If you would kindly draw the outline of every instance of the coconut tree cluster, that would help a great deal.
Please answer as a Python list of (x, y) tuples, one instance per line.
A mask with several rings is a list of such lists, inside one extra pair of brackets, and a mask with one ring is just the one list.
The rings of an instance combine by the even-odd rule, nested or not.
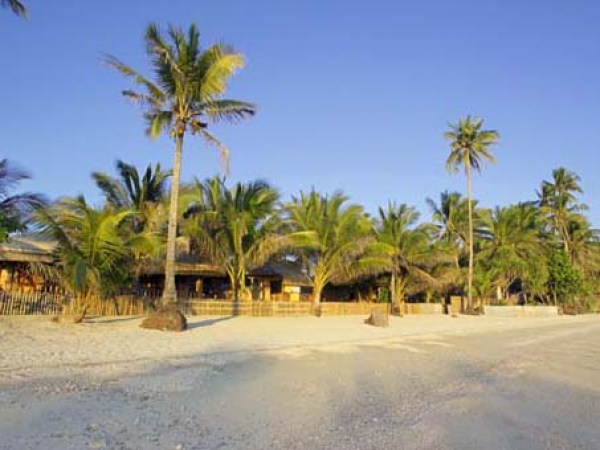
[[(325, 194), (314, 190), (283, 199), (276, 188), (262, 180), (232, 183), (221, 177), (182, 183), (178, 206), (176, 241), (194, 249), (193, 256), (198, 261), (218, 267), (226, 274), (235, 299), (248, 298), (249, 273), (269, 263), (285, 261), (292, 262), (306, 274), (312, 286), (312, 301), (317, 312), (327, 286), (346, 285), (375, 286), (371, 301), (390, 301), (396, 308), (408, 300), (444, 302), (451, 294), (468, 298), (470, 255), (469, 199), (457, 192), (442, 192), (437, 200), (427, 199), (428, 208), (421, 214), (415, 206), (390, 201), (372, 214), (340, 192)], [(584, 214), (585, 208), (578, 199), (582, 190), (578, 176), (563, 168), (558, 168), (541, 185), (537, 198), (510, 205), (488, 208), (472, 199), (473, 303), (465, 302), (465, 307), (475, 307), (489, 301), (500, 303), (516, 299), (530, 303), (581, 305), (600, 293), (600, 233), (592, 227)], [(36, 196), (25, 194), (22, 200), (32, 202), (27, 215), (28, 226), (56, 242), (55, 259), (51, 275), (83, 305), (95, 295), (109, 300), (118, 292), (134, 290), (143, 265), (164, 261), (167, 250), (171, 172), (152, 164), (142, 171), (118, 160), (115, 175), (95, 171), (92, 176), (105, 199), (103, 205), (91, 206), (83, 197), (65, 198), (46, 205)]]
[[(393, 302), (395, 308), (408, 299), (442, 301), (452, 294), (466, 297), (465, 309), (473, 309), (491, 297), (499, 303), (517, 295), (522, 301), (550, 303), (582, 303), (600, 292), (600, 236), (588, 220), (580, 196), (583, 191), (578, 175), (564, 168), (557, 168), (540, 186), (537, 196), (512, 205), (491, 207), (478, 203), (473, 192), (473, 174), (495, 160), (492, 152), (499, 139), (499, 132), (486, 128), (482, 119), (468, 116), (451, 125), (445, 134), (450, 149), (445, 166), (449, 172), (465, 171), (466, 194), (445, 191), (436, 199), (427, 198), (425, 210), (392, 199), (373, 214), (340, 192), (325, 194), (312, 189), (283, 200), (276, 188), (262, 179), (229, 185), (222, 176), (188, 182), (181, 180), (183, 149), (196, 149), (195, 136), (219, 151), (227, 174), (229, 149), (212, 133), (212, 126), (221, 122), (236, 123), (257, 113), (255, 104), (226, 97), (229, 80), (244, 66), (244, 56), (225, 44), (203, 46), (195, 24), (184, 30), (173, 26), (164, 31), (153, 23), (146, 28), (144, 43), (151, 70), (148, 77), (111, 54), (104, 57), (107, 64), (129, 80), (134, 87), (122, 91), (123, 96), (141, 107), (149, 137), (167, 136), (173, 143), (173, 168), (167, 171), (157, 164), (141, 170), (123, 161), (116, 161), (116, 173), (95, 172), (91, 175), (105, 201), (94, 207), (84, 197), (63, 198), (47, 205), (39, 195), (14, 192), (18, 183), (29, 176), (5, 160), (0, 161), (0, 239), (31, 227), (56, 243), (52, 275), (84, 305), (92, 295), (108, 298), (136, 286), (142, 268), (151, 263), (165, 263), (163, 303), (177, 303), (175, 278), (178, 246), (194, 247), (193, 257), (221, 268), (227, 276), (235, 299), (245, 297), (250, 272), (274, 261), (294, 262), (310, 280), (316, 312), (327, 286), (369, 284), (377, 287), (376, 300)], [(2, 6), (24, 13), (21, 2), (3, 0)]]

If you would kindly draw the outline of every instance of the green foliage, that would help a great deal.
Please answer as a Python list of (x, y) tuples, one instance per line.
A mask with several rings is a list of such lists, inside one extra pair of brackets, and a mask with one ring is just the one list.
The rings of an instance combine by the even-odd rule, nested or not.
[(573, 221), (577, 222), (581, 217), (579, 213), (587, 208), (584, 204), (578, 202), (577, 195), (582, 193), (579, 176), (563, 167), (559, 167), (552, 172), (553, 177), (552, 181), (542, 181), (541, 190), (538, 194), (539, 200), (540, 211), (546, 221), (546, 228), (549, 233), (553, 234), (558, 241), (563, 247), (566, 253), (570, 255), (573, 237), (570, 227)]
[(201, 183), (196, 180), (195, 193), (186, 195), (192, 202), (185, 215), (188, 219), (184, 224), (184, 231), (197, 242), (202, 254), (212, 262), (221, 266), (228, 274), (236, 297), (245, 290), (245, 280), (248, 270), (263, 265), (273, 255), (288, 244), (286, 236), (277, 233), (280, 223), (275, 211), (279, 193), (265, 181), (256, 181), (248, 183), (238, 183), (230, 189), (226, 187), (224, 181), (218, 178), (213, 178)]
[(84, 198), (81, 196), (73, 199), (66, 198), (51, 206), (39, 209), (37, 219), (41, 226), (41, 233), (57, 242), (55, 253), (56, 262), (55, 266), (56, 272), (66, 288), (83, 301), (91, 295), (110, 295), (126, 285), (130, 276), (135, 252), (152, 253), (157, 246), (153, 235), (133, 234), (124, 226), (126, 222), (134, 213), (129, 210), (115, 212), (110, 209), (98, 210), (88, 205)]
[(124, 96), (142, 107), (147, 125), (147, 134), (154, 139), (165, 133), (175, 140), (173, 173), (168, 223), (164, 299), (168, 302), (176, 300), (175, 273), (176, 242), (179, 216), (178, 212), (179, 190), (183, 144), (186, 135), (197, 135), (220, 151), (222, 161), (227, 170), (229, 150), (213, 135), (208, 131), (208, 125), (224, 121), (235, 122), (255, 114), (256, 106), (250, 103), (223, 98), (229, 81), (233, 74), (244, 66), (244, 56), (224, 44), (215, 44), (202, 51), (200, 44), (200, 35), (196, 25), (191, 25), (185, 34), (182, 29), (170, 26), (166, 38), (156, 24), (149, 24), (145, 34), (146, 51), (154, 73), (154, 81), (112, 56), (106, 55), (107, 63), (139, 86), (140, 91), (126, 90), (122, 92)]
[(362, 259), (364, 265), (367, 261), (372, 267), (380, 266), (391, 272), (390, 288), (392, 301), (402, 301), (407, 293), (437, 285), (438, 281), (432, 274), (435, 266), (441, 262), (448, 262), (448, 255), (439, 251), (431, 245), (430, 235), (433, 231), (431, 225), (427, 224), (417, 225), (419, 215), (415, 209), (404, 204), (396, 205), (390, 201), (386, 209), (379, 208), (379, 219), (374, 232), (376, 242), (369, 246), (368, 256)]
[(474, 272), (473, 288), (475, 296), (479, 298), (488, 298), (494, 295), (495, 288), (495, 284), (494, 273), (490, 270), (484, 267), (481, 264), (477, 266)]
[(371, 234), (372, 224), (361, 206), (354, 204), (346, 205), (348, 198), (341, 193), (337, 192), (330, 196), (322, 196), (314, 190), (307, 194), (301, 192), (300, 197), (293, 197), (291, 202), (285, 205), (285, 220), (291, 232), (289, 236), (296, 248), (305, 265), (309, 267), (313, 286), (315, 307), (319, 305), (322, 288), (329, 282), (343, 282), (356, 279), (360, 276), (381, 271), (380, 263), (364, 264), (361, 260), (369, 246), (373, 241)]
[(579, 269), (590, 280), (598, 279), (600, 275), (600, 231), (592, 228), (588, 220), (580, 214), (573, 214), (569, 219), (567, 226), (567, 234), (569, 237), (569, 255), (573, 265)]
[(255, 113), (256, 107), (250, 103), (222, 98), (226, 91), (229, 79), (244, 66), (244, 57), (229, 46), (222, 44), (215, 44), (202, 51), (200, 45), (200, 35), (197, 26), (192, 24), (186, 32), (179, 28), (170, 26), (167, 33), (168, 41), (156, 24), (149, 24), (144, 37), (147, 52), (155, 77), (155, 81), (151, 80), (113, 56), (107, 55), (105, 59), (108, 64), (130, 79), (142, 89), (141, 91), (124, 90), (122, 95), (145, 108), (144, 116), (148, 125), (147, 132), (154, 139), (165, 132), (173, 137), (185, 135), (188, 131), (204, 138), (209, 144), (217, 147), (225, 158), (228, 151), (222, 143), (207, 131), (208, 124), (223, 121), (235, 122)]
[(521, 283), (527, 283), (532, 279), (535, 283), (539, 283), (540, 269), (536, 262), (545, 258), (544, 244), (540, 240), (538, 213), (535, 205), (528, 203), (523, 203), (502, 208), (496, 208), (485, 220), (485, 234), (478, 257), (479, 262), (492, 278), (494, 286), (500, 288), (502, 293), (506, 293), (511, 284), (520, 279)]
[(0, 242), (4, 241), (10, 233), (26, 230), (29, 220), (33, 209), (42, 205), (46, 202), (40, 195), (31, 193), (22, 193), (16, 194), (13, 192), (20, 182), (29, 179), (27, 172), (21, 170), (10, 164), (8, 160), (4, 159), (0, 161)]
[(171, 171), (162, 171), (160, 164), (149, 165), (142, 176), (135, 167), (118, 160), (116, 166), (118, 177), (112, 177), (102, 172), (93, 172), (92, 177), (98, 187), (104, 195), (108, 206), (116, 210), (128, 209), (136, 213), (133, 217), (133, 227), (136, 232), (141, 232), (145, 227), (153, 222), (153, 216), (157, 207), (165, 201), (166, 182), (171, 175)]
[(25, 228), (22, 222), (18, 217), (5, 215), (0, 211), (0, 243), (6, 241), (10, 233), (21, 231), (24, 231)]
[(464, 119), (460, 119), (457, 124), (450, 124), (450, 130), (443, 135), (450, 143), (451, 151), (446, 162), (446, 169), (450, 172), (456, 172), (463, 166), (467, 181), (467, 188), (469, 235), (467, 240), (469, 256), (468, 275), (468, 307), (473, 308), (472, 290), (474, 274), (474, 221), (472, 191), (472, 170), (480, 172), (484, 161), (496, 162), (490, 151), (491, 147), (496, 144), (499, 138), (497, 131), (483, 129), (483, 119), (468, 116)]
[(391, 302), (391, 298), (390, 291), (388, 288), (383, 287), (379, 289), (378, 302), (381, 303), (389, 303)]
[(551, 295), (560, 303), (566, 304), (573, 303), (578, 295), (584, 294), (584, 280), (581, 272), (574, 267), (570, 261), (568, 255), (562, 250), (556, 250), (551, 253), (548, 263), (548, 284)]
[(499, 138), (498, 132), (494, 130), (483, 130), (483, 119), (468, 116), (455, 124), (450, 124), (450, 130), (444, 134), (445, 138), (450, 141), (451, 151), (446, 162), (446, 167), (449, 172), (456, 172), (459, 168), (464, 167), (466, 171), (473, 169), (480, 172), (483, 161), (496, 162), (490, 151), (490, 147), (496, 144)]
[(440, 200), (438, 205), (432, 198), (427, 198), (427, 203), (431, 210), (433, 215), (433, 221), (437, 228), (436, 238), (451, 243), (457, 247), (465, 247), (468, 239), (468, 206), (467, 199), (462, 197), (460, 193), (444, 191), (440, 195)]

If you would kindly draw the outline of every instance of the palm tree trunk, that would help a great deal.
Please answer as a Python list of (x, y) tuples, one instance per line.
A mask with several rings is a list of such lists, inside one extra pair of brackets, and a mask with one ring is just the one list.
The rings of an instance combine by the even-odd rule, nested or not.
[(320, 316), (320, 307), (322, 291), (325, 283), (319, 278), (315, 278), (313, 282), (313, 307), (315, 315)]
[(245, 277), (246, 273), (245, 269), (242, 265), (238, 268), (238, 272), (239, 282), (238, 280), (239, 287), (239, 291), (238, 295), (241, 296), (242, 300), (248, 300), (244, 297), (246, 290), (246, 281)]
[(183, 143), (183, 134), (176, 135), (176, 143), (174, 159), (171, 192), (168, 227), (167, 244), (165, 271), (165, 284), (163, 294), (163, 304), (174, 303), (177, 301), (177, 294), (175, 280), (176, 245), (178, 213), (178, 205), (181, 170), (181, 159)]
[(561, 235), (562, 233), (564, 250), (567, 256), (572, 263), (572, 260), (570, 252), (570, 237), (568, 232), (567, 227), (563, 222), (561, 226), (560, 233)]
[(466, 161), (467, 189), (468, 203), (469, 234), (469, 256), (468, 279), (468, 292), (467, 303), (469, 311), (473, 306), (472, 289), (473, 285), (474, 259), (473, 236), (473, 222), (472, 199), (472, 181), (470, 160), (468, 158)]
[(396, 306), (396, 272), (395, 268), (392, 270), (390, 282), (390, 298), (391, 302), (394, 307)]
[(313, 296), (313, 307), (315, 315), (321, 316), (320, 315), (320, 305), (321, 301), (322, 287), (318, 287), (315, 285), (313, 289), (314, 289)]

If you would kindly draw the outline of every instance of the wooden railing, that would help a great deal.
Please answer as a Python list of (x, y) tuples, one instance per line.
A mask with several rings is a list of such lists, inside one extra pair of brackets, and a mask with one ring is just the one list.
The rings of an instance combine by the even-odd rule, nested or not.
[[(263, 301), (248, 301), (189, 299), (180, 299), (179, 304), (181, 309), (185, 314), (194, 315), (225, 316), (283, 317), (290, 316), (306, 316), (314, 314), (313, 302)], [(12, 293), (0, 292), (0, 315), (62, 315), (75, 313), (81, 308), (71, 296), (46, 293)], [(122, 295), (107, 299), (95, 297), (86, 300), (87, 314), (93, 316), (129, 315), (141, 316), (155, 309), (160, 305), (160, 299), (153, 296), (142, 297), (129, 295)], [(324, 302), (321, 305), (321, 316), (369, 315), (373, 310), (380, 310), (389, 313), (389, 304)]]
[(382, 303), (368, 303), (364, 302), (356, 303), (334, 302), (323, 302), (321, 305), (321, 314), (324, 316), (334, 316), (357, 315), (368, 315), (375, 310), (384, 312), (388, 314), (390, 313), (390, 304)]

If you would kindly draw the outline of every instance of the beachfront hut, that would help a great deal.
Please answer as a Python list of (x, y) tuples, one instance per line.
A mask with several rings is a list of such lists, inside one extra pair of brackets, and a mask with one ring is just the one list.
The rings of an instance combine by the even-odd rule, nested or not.
[(52, 241), (44, 239), (39, 236), (30, 234), (10, 236), (7, 241), (0, 244), (0, 289), (4, 291), (25, 292), (27, 293), (45, 290), (46, 283), (43, 277), (34, 273), (31, 269), (36, 266), (51, 265), (53, 261), (52, 253), (56, 244)]
[[(224, 270), (218, 266), (206, 262), (196, 261), (186, 257), (186, 255), (178, 255), (175, 265), (175, 279), (178, 296), (180, 298), (224, 298), (229, 288), (228, 278)], [(156, 261), (143, 266), (139, 277), (138, 289), (140, 294), (148, 296), (160, 296), (164, 287), (164, 261)]]
[(278, 301), (286, 301), (297, 302), (303, 300), (309, 300), (312, 290), (311, 282), (309, 277), (297, 263), (289, 261), (282, 261), (267, 264), (250, 272), (249, 277), (253, 300)]
[[(296, 264), (288, 262), (277, 262), (268, 264), (249, 272), (247, 278), (247, 292), (242, 294), (242, 298), (252, 299), (258, 301), (288, 301), (295, 302), (308, 299), (312, 290), (309, 277)], [(180, 254), (177, 259), (175, 267), (177, 289), (179, 298), (201, 298), (230, 299), (233, 294), (227, 274), (221, 267), (192, 258), (190, 255)], [(158, 262), (143, 266), (138, 285), (142, 295), (160, 296), (164, 283), (164, 262)]]

